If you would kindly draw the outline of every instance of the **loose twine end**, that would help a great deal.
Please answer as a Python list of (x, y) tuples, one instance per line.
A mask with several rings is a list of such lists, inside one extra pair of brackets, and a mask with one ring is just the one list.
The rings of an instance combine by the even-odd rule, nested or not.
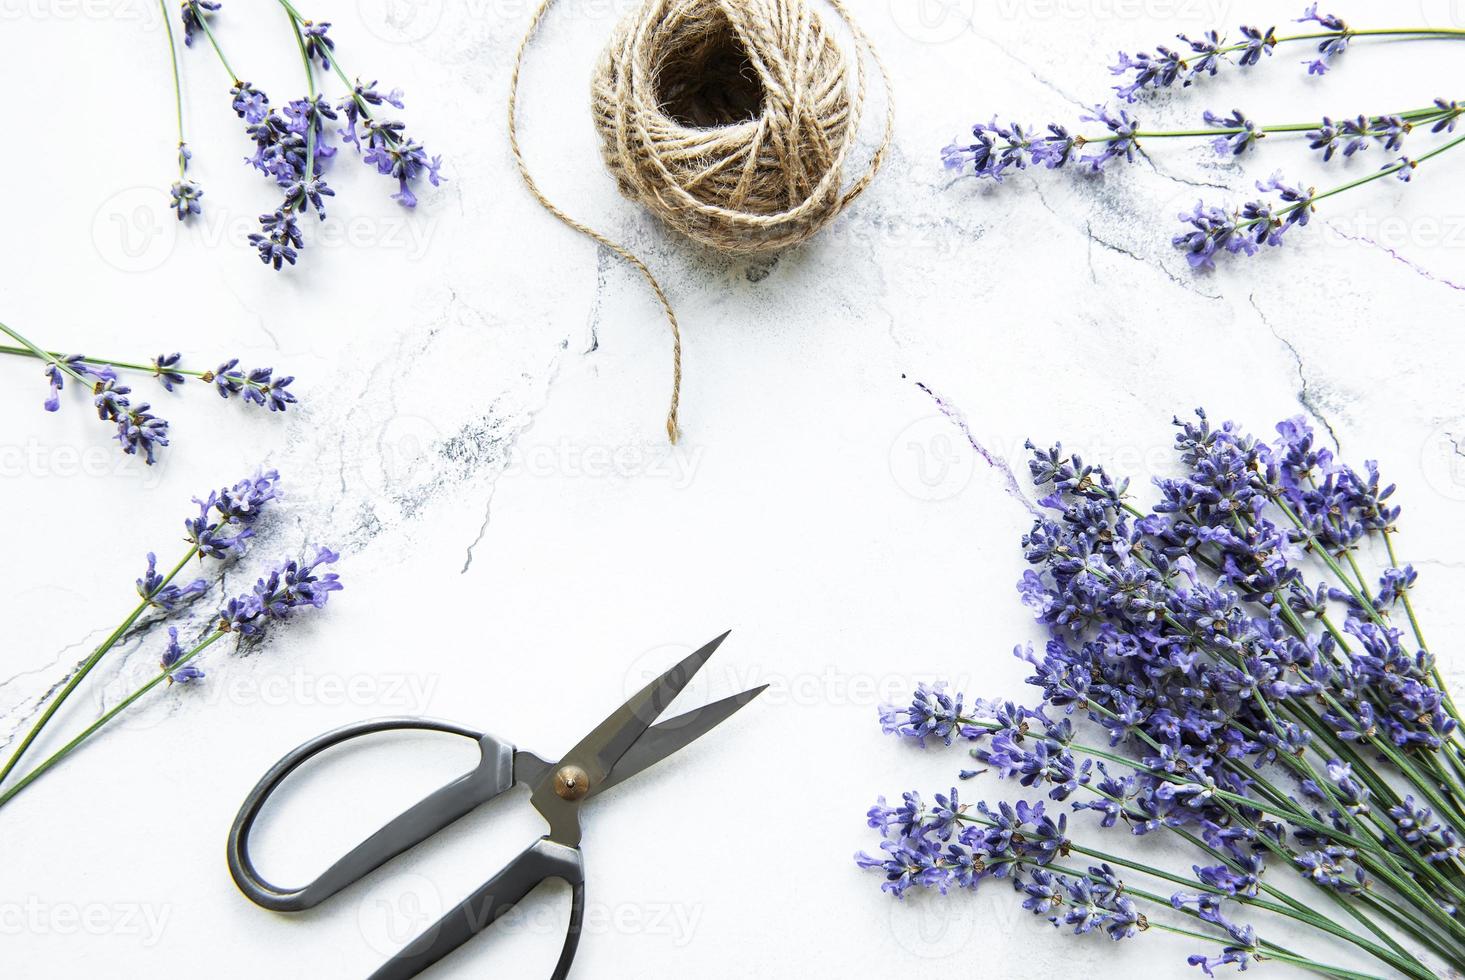
[[(888, 71), (840, 0), (826, 0), (854, 38), (857, 54), (853, 65), (805, 0), (647, 0), (618, 25), (594, 73), (591, 106), (605, 161), (622, 193), (692, 240), (728, 254), (770, 252), (802, 243), (846, 209), (872, 182), (890, 146), (894, 111)], [(538, 202), (563, 223), (600, 244), (636, 268), (651, 287), (666, 316), (673, 339), (672, 395), (665, 425), (669, 441), (676, 445), (682, 374), (680, 328), (672, 306), (655, 275), (637, 255), (561, 210), (545, 196), (528, 169), (516, 133), (518, 94), (523, 58), (553, 0), (541, 0), (517, 51), (510, 81), (508, 128), (510, 147), (523, 181)], [(855, 143), (866, 99), (866, 56), (877, 66), (887, 92), (884, 134), (863, 172), (844, 188), (844, 165)]]

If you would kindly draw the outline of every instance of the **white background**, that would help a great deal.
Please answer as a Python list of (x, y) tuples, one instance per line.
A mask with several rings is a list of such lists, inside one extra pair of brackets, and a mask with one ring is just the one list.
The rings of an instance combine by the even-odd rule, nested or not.
[[(247, 655), (212, 649), (202, 684), (161, 692), (0, 812), (0, 962), (12, 977), (363, 975), (540, 832), (522, 796), (493, 805), (314, 913), (287, 919), (252, 907), (230, 884), (223, 840), (239, 800), (279, 754), (324, 729), (376, 714), (429, 714), (481, 726), (549, 756), (565, 749), (643, 679), (727, 627), (735, 631), (686, 703), (767, 682), (773, 689), (712, 737), (588, 809), (586, 843), (591, 915), (577, 978), (932, 975), (1181, 974), (1195, 945), (1151, 933), (1126, 944), (1063, 936), (1020, 912), (1006, 889), (893, 903), (850, 856), (877, 843), (862, 815), (877, 794), (943, 790), (966, 761), (957, 751), (921, 753), (879, 734), (875, 705), (941, 676), (980, 696), (1028, 697), (1012, 646), (1038, 637), (1015, 592), (1030, 504), (1021, 443), (1057, 440), (1134, 478), (1138, 496), (1169, 463), (1170, 418), (1199, 404), (1265, 432), (1276, 419), (1307, 411), (1355, 463), (1378, 457), (1405, 507), (1401, 547), (1423, 574), (1418, 599), (1452, 676), (1465, 478), (1461, 324), (1465, 222), (1456, 158), (1333, 200), (1282, 249), (1196, 277), (1169, 244), (1174, 214), (1197, 199), (1234, 204), (1275, 167), (1322, 188), (1385, 163), (1379, 150), (1324, 174), (1297, 140), (1276, 139), (1241, 165), (1200, 145), (1152, 144), (1150, 158), (1101, 176), (1023, 173), (999, 188), (942, 172), (939, 148), (991, 113), (1069, 122), (1108, 93), (1111, 56), (1186, 32), (1296, 16), (1289, 5), (1198, 0), (850, 0), (892, 70), (900, 114), (888, 168), (860, 204), (808, 246), (774, 259), (728, 259), (688, 246), (617, 196), (599, 161), (585, 96), (593, 60), (624, 3), (561, 0), (526, 68), (523, 139), (548, 194), (639, 252), (662, 275), (686, 329), (685, 441), (672, 450), (660, 437), (670, 357), (661, 315), (636, 275), (555, 223), (524, 192), (505, 147), (504, 106), (510, 57), (531, 12), (525, 0), (313, 0), (304, 13), (331, 20), (346, 69), (406, 90), (409, 131), (445, 157), (449, 182), (408, 215), (388, 199), (389, 185), (343, 152), (330, 176), (339, 193), (296, 270), (268, 272), (242, 239), (276, 193), (240, 161), (248, 145), (228, 107), (228, 79), (205, 47), (184, 51), (186, 114), (206, 215), (180, 228), (163, 209), (173, 161), (171, 83), (157, 10), (144, 0), (0, 0), (0, 70), (7, 96), (6, 232), (0, 239), (0, 317), (47, 347), (134, 360), (177, 349), (197, 367), (231, 356), (296, 375), (301, 404), (283, 418), (222, 401), (196, 384), (173, 396), (136, 382), (173, 425), (174, 444), (152, 470), (121, 456), (76, 390), (49, 416), (38, 363), (0, 361), (0, 619), (0, 735), (15, 736), (50, 691), (126, 611), (147, 550), (173, 557), (190, 498), (266, 465), (280, 469), (288, 497), (214, 596), (247, 588), (262, 567), (319, 543), (341, 550), (346, 591)], [(1454, 95), (1458, 47), (1359, 43), (1324, 80), (1305, 78), (1300, 49), (1137, 109), (1150, 126), (1197, 124), (1202, 110), (1241, 107), (1264, 122), (1402, 110)], [(470, 747), (421, 738), (386, 741), (321, 768), (260, 828), (261, 867), (295, 882), (473, 759)], [(539, 895), (518, 919), (443, 963), (433, 976), (546, 976), (557, 952), (564, 894)], [(281, 100), (299, 95), (299, 62), (274, 4), (228, 0), (216, 27), (239, 71)], [(150, 672), (164, 639), (156, 627), (115, 653), (57, 718), (56, 736), (76, 730)], [(1360, 26), (1465, 21), (1465, 8), (1430, 1), (1336, 8)], [(1143, 852), (1183, 870), (1190, 860), (1148, 840)], [(1007, 787), (975, 783), (966, 794), (1011, 795)]]

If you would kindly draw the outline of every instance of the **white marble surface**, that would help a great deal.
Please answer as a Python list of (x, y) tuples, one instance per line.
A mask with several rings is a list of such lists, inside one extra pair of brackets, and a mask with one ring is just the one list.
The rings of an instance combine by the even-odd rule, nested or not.
[[(1176, 144), (1109, 176), (1019, 175), (1000, 188), (947, 177), (938, 149), (991, 111), (1067, 120), (1106, 93), (1112, 51), (1279, 14), (1277, 4), (1183, 0), (850, 0), (894, 75), (900, 112), (889, 167), (863, 202), (808, 246), (774, 260), (730, 260), (690, 248), (616, 196), (597, 156), (584, 96), (592, 60), (623, 2), (562, 0), (527, 68), (524, 139), (547, 192), (640, 252), (663, 277), (686, 325), (685, 441), (662, 444), (669, 347), (656, 307), (635, 275), (555, 223), (524, 192), (507, 156), (503, 119), (509, 59), (530, 13), (527, 0), (314, 0), (305, 12), (332, 21), (348, 69), (406, 89), (411, 130), (447, 159), (448, 184), (406, 217), (373, 174), (341, 160), (332, 217), (295, 271), (276, 277), (253, 260), (242, 234), (274, 194), (247, 170), (222, 71), (203, 48), (186, 52), (187, 115), (208, 217), (180, 230), (158, 210), (171, 162), (171, 88), (157, 13), (145, 0), (0, 0), (0, 75), (8, 82), (6, 232), (0, 239), (0, 316), (45, 345), (127, 358), (178, 348), (195, 363), (230, 355), (295, 373), (302, 404), (282, 419), (245, 411), (198, 388), (152, 398), (172, 421), (175, 444), (153, 470), (120, 457), (75, 391), (49, 416), (36, 364), (0, 361), (1, 552), (0, 737), (9, 737), (125, 611), (145, 551), (173, 554), (189, 498), (265, 464), (281, 470), (289, 497), (223, 588), (245, 588), (261, 566), (317, 542), (339, 548), (347, 591), (248, 656), (212, 651), (203, 684), (156, 697), (0, 812), (0, 956), (10, 977), (363, 975), (436, 909), (469, 891), (539, 831), (523, 799), (493, 807), (314, 914), (284, 919), (244, 902), (224, 870), (223, 839), (239, 799), (277, 755), (320, 730), (370, 715), (423, 713), (480, 725), (549, 755), (562, 750), (640, 679), (726, 627), (736, 630), (696, 698), (767, 681), (771, 692), (703, 743), (592, 808), (586, 819), (592, 914), (576, 977), (899, 976), (960, 970), (996, 977), (1183, 971), (1184, 944), (1155, 935), (1127, 944), (1051, 936), (998, 888), (951, 900), (890, 902), (849, 857), (873, 842), (861, 815), (876, 794), (944, 787), (962, 758), (910, 750), (879, 735), (874, 705), (938, 676), (984, 694), (1025, 695), (1012, 645), (1037, 635), (1013, 590), (1029, 512), (1021, 442), (1057, 439), (1145, 482), (1168, 463), (1169, 418), (1198, 404), (1258, 427), (1304, 410), (1355, 460), (1375, 456), (1402, 488), (1405, 551), (1425, 575), (1418, 598), (1437, 638), (1460, 626), (1463, 399), (1465, 220), (1456, 159), (1339, 199), (1283, 251), (1194, 277), (1168, 245), (1173, 213), (1200, 197), (1233, 202), (1275, 167), (1323, 184), (1300, 144), (1280, 141), (1243, 165)], [(1448, 95), (1458, 48), (1360, 44), (1326, 80), (1303, 78), (1298, 51), (1141, 110), (1158, 124), (1236, 105), (1267, 119), (1396, 110)], [(408, 739), (345, 758), (290, 798), (260, 839), (265, 870), (296, 879), (467, 760), (439, 743)], [(555, 895), (440, 966), (433, 976), (542, 976), (552, 964), (562, 913)], [(275, 94), (296, 88), (299, 68), (274, 4), (230, 1), (219, 28), (242, 72)], [(60, 715), (57, 734), (78, 728), (151, 668), (161, 643), (156, 628), (122, 648)], [(1449, 19), (1449, 3), (1402, 4), (1396, 21)], [(1353, 20), (1396, 20), (1379, 5), (1336, 5)], [(1441, 642), (1452, 677), (1465, 663)]]

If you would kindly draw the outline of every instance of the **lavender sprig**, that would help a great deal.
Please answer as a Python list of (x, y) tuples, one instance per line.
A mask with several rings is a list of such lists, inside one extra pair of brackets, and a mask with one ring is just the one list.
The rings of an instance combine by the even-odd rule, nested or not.
[[(973, 127), (974, 144), (950, 144), (941, 151), (945, 167), (1000, 181), (1004, 173), (1030, 165), (1057, 170), (1076, 160), (1097, 171), (1112, 161), (1133, 162), (1142, 140), (1199, 138), (1208, 139), (1219, 155), (1239, 156), (1254, 151), (1265, 137), (1276, 135), (1302, 135), (1327, 163), (1341, 147), (1345, 158), (1374, 144), (1396, 152), (1412, 132), (1426, 129), (1433, 134), (1453, 131), (1465, 108), (1459, 101), (1437, 98), (1432, 105), (1397, 113), (1357, 116), (1336, 122), (1329, 116), (1307, 123), (1260, 123), (1238, 108), (1225, 115), (1208, 110), (1203, 113), (1204, 129), (1147, 130), (1126, 110), (1097, 107), (1081, 121), (1102, 123), (1104, 130), (1092, 133), (1070, 133), (1068, 127), (1058, 123), (1047, 124), (1046, 132), (1017, 123), (1003, 124), (996, 119)], [(1096, 148), (1097, 152), (1081, 154), (1085, 148)]]
[(1179, 218), (1188, 228), (1172, 237), (1173, 246), (1184, 252), (1192, 269), (1207, 271), (1215, 269), (1215, 259), (1221, 255), (1254, 255), (1263, 246), (1282, 245), (1283, 233), (1294, 227), (1306, 226), (1318, 202), (1388, 176), (1408, 183), (1421, 164), (1465, 142), (1465, 136), (1460, 136), (1416, 158), (1401, 156), (1368, 175), (1323, 191), (1288, 184), (1277, 174), (1255, 186), (1264, 193), (1276, 193), (1279, 199), (1276, 203), (1263, 199), (1251, 200), (1232, 212), (1198, 202), (1192, 212), (1180, 213)]
[[(167, 14), (166, 0), (159, 0), (166, 32), (173, 80), (178, 138), (177, 146), (178, 178), (170, 187), (171, 205), (179, 222), (201, 213), (201, 200), (205, 194), (196, 182), (187, 178), (186, 171), (192, 155), (187, 145), (184, 130), (182, 86), (175, 39), (171, 22)], [(192, 45), (192, 30), (189, 19), (184, 17), (185, 44)], [(205, 7), (218, 8), (218, 3), (205, 3)]]
[(177, 640), (177, 629), (170, 629), (170, 641), (160, 660), (160, 672), (102, 715), (75, 737), (0, 794), (1, 807), (36, 779), (62, 761), (117, 716), (160, 684), (189, 683), (203, 678), (204, 674), (192, 661), (221, 638), (233, 633), (242, 642), (259, 640), (270, 627), (292, 618), (303, 609), (323, 609), (330, 594), (343, 588), (337, 573), (320, 571), (322, 566), (335, 563), (340, 556), (326, 548), (319, 548), (313, 558), (303, 561), (289, 559), (259, 581), (250, 592), (232, 599), (215, 616), (212, 630), (186, 651)]
[[(966, 699), (938, 688), (919, 688), (909, 705), (882, 710), (882, 728), (915, 741), (967, 742), (983, 769), (1096, 817), (1100, 827), (1126, 826), (1132, 834), (1172, 833), (1200, 855), (1191, 877), (1105, 854), (1071, 839), (1065, 823), (1036, 807), (960, 803), (956, 789), (929, 805), (910, 792), (900, 808), (877, 804), (868, 821), (883, 833), (885, 856), (858, 860), (886, 873), (885, 890), (971, 888), (986, 877), (1013, 877), (1026, 908), (1064, 922), (1102, 927), (1122, 910), (1091, 901), (1077, 882), (1110, 877), (1056, 865), (1072, 853), (1185, 889), (1163, 899), (1126, 886), (1125, 893), (1198, 920), (1221, 934), (1221, 955), (1195, 954), (1187, 961), (1203, 970), (1268, 956), (1337, 976), (1363, 976), (1275, 947), (1222, 912), (1227, 903), (1285, 917), (1356, 946), (1398, 973), (1421, 980), (1436, 975), (1418, 956), (1430, 952), (1458, 970), (1465, 962), (1465, 930), (1456, 917), (1465, 895), (1465, 748), (1458, 712), (1443, 685), (1408, 599), (1418, 575), (1395, 559), (1390, 536), (1401, 512), (1372, 462), (1357, 471), (1334, 460), (1301, 417), (1280, 423), (1273, 443), (1252, 438), (1230, 423), (1215, 428), (1200, 411), (1195, 422), (1175, 424), (1183, 478), (1155, 480), (1161, 500), (1146, 514), (1129, 504), (1129, 485), (1061, 449), (1034, 449), (1030, 468), (1046, 511), (1022, 542), (1030, 565), (1018, 589), (1049, 635), (1042, 653), (1019, 647), (1044, 700), (1037, 708)], [(1289, 867), (1363, 927), (1356, 932), (1266, 879), (1267, 867)], [(1358, 560), (1369, 537), (1385, 544), (1389, 565), (1371, 580)], [(1394, 610), (1406, 611), (1414, 645), (1389, 620)], [(1099, 737), (1085, 740), (1077, 728), (1083, 718)]]
[(87, 657), (52, 699), (0, 771), (0, 785), (14, 769), (23, 755), (61, 706), (96, 665), (147, 613), (163, 619), (183, 610), (207, 591), (208, 583), (200, 577), (182, 586), (172, 584), (193, 559), (227, 562), (240, 557), (255, 534), (254, 526), (264, 511), (280, 497), (277, 472), (268, 470), (212, 492), (202, 499), (193, 498), (199, 513), (183, 522), (190, 546), (166, 574), (158, 573), (155, 554), (148, 552), (146, 569), (135, 585), (140, 601), (114, 631)]
[(1265, 56), (1271, 56), (1278, 45), (1299, 42), (1316, 42), (1317, 57), (1305, 62), (1309, 74), (1319, 75), (1328, 71), (1333, 60), (1346, 51), (1351, 41), (1359, 37), (1400, 37), (1408, 39), (1451, 38), (1465, 36), (1465, 30), (1449, 28), (1418, 28), (1354, 29), (1336, 15), (1318, 12), (1318, 4), (1313, 3), (1296, 22), (1316, 24), (1318, 29), (1279, 37), (1275, 27), (1261, 28), (1244, 25), (1239, 28), (1240, 40), (1230, 41), (1213, 30), (1194, 38), (1178, 34), (1181, 47), (1158, 46), (1153, 53), (1141, 52), (1131, 56), (1121, 50), (1110, 70), (1112, 75), (1125, 77), (1126, 81), (1113, 88), (1124, 101), (1133, 102), (1149, 91), (1176, 86), (1187, 87), (1205, 77), (1216, 75), (1221, 68), (1232, 65), (1242, 68), (1254, 67)]
[(272, 412), (283, 412), (298, 399), (288, 388), (295, 380), (293, 376), (276, 376), (270, 367), (240, 370), (237, 358), (226, 361), (213, 370), (197, 371), (181, 367), (181, 353), (161, 354), (146, 364), (51, 352), (41, 349), (1, 322), (0, 329), (23, 345), (18, 347), (0, 345), (0, 353), (39, 358), (45, 362), (44, 374), (51, 388), (43, 408), (51, 413), (60, 409), (60, 394), (68, 378), (90, 389), (99, 418), (117, 426), (116, 437), (126, 454), (143, 456), (149, 466), (155, 462), (157, 448), (169, 445), (168, 423), (152, 414), (150, 403), (133, 403), (131, 388), (119, 382), (118, 369), (148, 372), (170, 393), (191, 377), (214, 386), (222, 398), (239, 395), (245, 403), (261, 406)]

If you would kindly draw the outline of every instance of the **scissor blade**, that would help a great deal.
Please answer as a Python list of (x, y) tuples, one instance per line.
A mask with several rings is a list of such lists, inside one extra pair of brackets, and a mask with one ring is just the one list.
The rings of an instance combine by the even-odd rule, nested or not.
[(652, 681), (629, 699), (561, 759), (560, 765), (574, 764), (582, 768), (589, 774), (591, 787), (600, 784), (627, 751), (646, 731), (727, 637), (729, 630), (693, 653)]
[(766, 684), (709, 704), (651, 727), (625, 753), (606, 777), (589, 792), (589, 798), (643, 771), (682, 749), (726, 720), (767, 688)]

